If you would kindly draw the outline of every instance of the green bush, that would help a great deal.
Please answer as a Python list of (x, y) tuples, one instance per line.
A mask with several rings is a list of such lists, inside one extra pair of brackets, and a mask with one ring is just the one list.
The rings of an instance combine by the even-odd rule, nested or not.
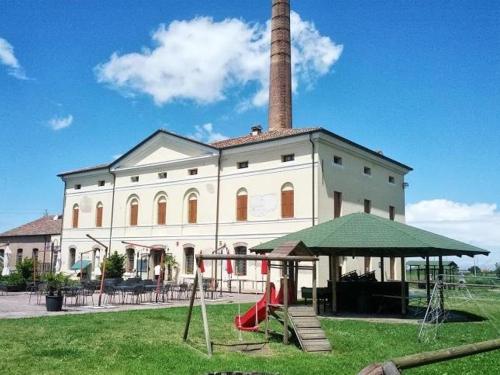
[(17, 273), (19, 273), (25, 281), (29, 281), (33, 279), (33, 270), (34, 264), (33, 260), (29, 258), (24, 258), (21, 262), (17, 263), (16, 268)]
[(26, 284), (25, 280), (22, 275), (18, 272), (13, 272), (8, 276), (3, 276), (0, 278), (0, 282), (6, 285), (15, 286), (21, 286)]
[(124, 264), (125, 260), (125, 255), (120, 255), (115, 251), (109, 258), (104, 261), (106, 266), (105, 271), (105, 278), (121, 278), (125, 272)]
[(47, 288), (50, 296), (57, 295), (61, 295), (61, 291), (62, 287), (66, 285), (68, 283), (69, 277), (68, 277), (61, 273), (55, 273), (49, 272), (43, 276), (43, 280), (47, 283)]

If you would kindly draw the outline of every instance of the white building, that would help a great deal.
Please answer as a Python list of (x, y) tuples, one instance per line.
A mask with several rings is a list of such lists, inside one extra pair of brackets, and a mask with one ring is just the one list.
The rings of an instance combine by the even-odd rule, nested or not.
[[(333, 218), (337, 215), (365, 211), (404, 222), (404, 177), (411, 168), (321, 128), (292, 128), (291, 60), (290, 35), (290, 8), (288, 0), (272, 0), (269, 114), (269, 130), (263, 133), (261, 127), (254, 127), (249, 135), (210, 144), (205, 144), (162, 130), (156, 132), (111, 164), (60, 174), (65, 183), (62, 243), (63, 266), (67, 271), (83, 251), (92, 251), (85, 257), (93, 257), (92, 249), (100, 248), (85, 235), (91, 235), (110, 249), (128, 255), (127, 270), (132, 276), (160, 263), (161, 248), (171, 252), (180, 265), (179, 278), (193, 278), (194, 252), (210, 252), (226, 243), (230, 252), (245, 253), (252, 246)], [(379, 268), (378, 259), (342, 259), (342, 273), (357, 269), (361, 273)], [(240, 278), (250, 280), (261, 279), (254, 264), (239, 262), (236, 266)], [(324, 286), (329, 276), (329, 265), (327, 259), (320, 261), (319, 283)], [(136, 259), (145, 246), (155, 246), (147, 265)], [(388, 259), (386, 279), (396, 278), (397, 261)], [(142, 276), (152, 277), (152, 273), (142, 272)], [(209, 273), (212, 265), (206, 265)]]
[[(193, 253), (209, 252), (226, 243), (230, 252), (246, 252), (254, 245), (341, 215), (363, 211), (404, 222), (404, 176), (411, 168), (321, 128), (286, 129), (263, 132), (255, 127), (250, 135), (209, 144), (205, 144), (162, 130), (157, 131), (111, 164), (64, 173), (60, 175), (65, 185), (62, 243), (63, 269), (69, 270), (81, 252), (100, 248), (97, 244), (88, 238), (89, 234), (115, 251), (128, 255), (127, 270), (132, 276), (142, 269), (144, 277), (152, 277), (152, 267), (160, 261), (159, 251), (149, 259), (150, 273), (135, 257), (144, 250), (141, 246), (125, 245), (122, 241), (157, 247), (173, 254), (179, 264), (180, 279), (193, 277)], [(379, 259), (345, 259), (340, 262), (343, 273), (356, 269), (360, 272), (379, 269)], [(241, 279), (261, 279), (253, 264), (237, 266)], [(399, 264), (387, 259), (385, 279), (398, 278)], [(320, 261), (319, 282), (325, 285), (328, 278), (328, 261)], [(205, 267), (211, 273), (210, 264)], [(85, 259), (91, 259), (91, 252)]]

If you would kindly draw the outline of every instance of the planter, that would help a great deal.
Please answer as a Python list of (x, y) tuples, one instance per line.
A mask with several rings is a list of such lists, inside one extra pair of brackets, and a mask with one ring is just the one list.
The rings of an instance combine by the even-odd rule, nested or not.
[(47, 295), (46, 298), (46, 307), (47, 311), (62, 311), (63, 301), (63, 296), (51, 296)]

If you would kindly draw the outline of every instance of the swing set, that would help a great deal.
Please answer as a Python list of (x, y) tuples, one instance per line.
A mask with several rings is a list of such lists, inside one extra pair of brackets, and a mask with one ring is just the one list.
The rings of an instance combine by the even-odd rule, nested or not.
[[(290, 309), (297, 299), (297, 281), (299, 268), (312, 270), (312, 310), (308, 307), (308, 316), (315, 315), (317, 308), (316, 273), (316, 265), (318, 257), (310, 255), (284, 255), (290, 254), (299, 247), (304, 248), (302, 243), (285, 245), (266, 255), (210, 254), (196, 254), (197, 268), (194, 281), (183, 338), (185, 342), (187, 341), (194, 303), (196, 298), (197, 290), (199, 292), (204, 332), (208, 356), (212, 355), (214, 346), (218, 346), (246, 348), (267, 344), (271, 333), (281, 335), (281, 333), (270, 331), (269, 322), (271, 317), (276, 318), (283, 326), (283, 343), (288, 344), (290, 334), (289, 329), (294, 330), (302, 347), (299, 331), (293, 321)], [(218, 343), (211, 341), (204, 292), (201, 281), (205, 272), (204, 261), (226, 261), (226, 269), (229, 276), (233, 273), (233, 267), (231, 261), (261, 261), (261, 275), (266, 277), (265, 292), (261, 299), (244, 314), (241, 314), (240, 300), (238, 297), (238, 314), (234, 319), (234, 324), (239, 333), (239, 343)], [(265, 342), (242, 342), (241, 331), (251, 331), (255, 332), (259, 330), (259, 324), (265, 321)], [(281, 270), (281, 287), (277, 294), (275, 285), (271, 281), (271, 268), (277, 268)], [(310, 262), (312, 266), (299, 266), (299, 262)], [(294, 307), (303, 311), (304, 307)]]

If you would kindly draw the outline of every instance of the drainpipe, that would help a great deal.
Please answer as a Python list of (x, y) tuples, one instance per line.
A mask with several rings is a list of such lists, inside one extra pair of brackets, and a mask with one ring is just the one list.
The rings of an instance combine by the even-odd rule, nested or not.
[[(63, 242), (64, 224), (65, 211), (66, 201), (67, 181), (63, 178), (64, 186), (63, 204), (62, 213), (61, 229), (60, 236), (60, 242), (59, 257), (60, 255), (61, 257), (63, 248), (62, 247)], [(44, 250), (46, 250), (47, 244), (47, 239), (46, 237), (44, 246)], [(44, 264), (45, 262), (45, 251), (44, 253)]]
[(309, 133), (309, 140), (311, 144), (312, 151), (311, 155), (312, 157), (312, 161), (311, 165), (312, 169), (312, 226), (315, 226), (315, 144), (312, 138), (312, 133)]
[[(216, 219), (215, 238), (214, 249), (217, 250), (218, 248), (219, 231), (219, 227), (220, 195), (220, 181), (221, 167), (222, 149), (219, 149), (218, 161), (217, 180), (217, 185), (216, 208)], [(222, 296), (222, 271), (223, 267), (221, 259), (220, 280), (220, 292)], [(215, 269), (214, 278), (217, 279), (217, 261), (215, 261)]]
[[(109, 250), (109, 254), (111, 254), (112, 248), (111, 249), (112, 243), (113, 226), (114, 212), (115, 195), (116, 181), (116, 174), (110, 170), (112, 169), (110, 167), (109, 171), (113, 176), (113, 185), (112, 196), (111, 213), (110, 230), (108, 250)], [(108, 254), (107, 255), (108, 251), (107, 250), (104, 258), (106, 258)]]

